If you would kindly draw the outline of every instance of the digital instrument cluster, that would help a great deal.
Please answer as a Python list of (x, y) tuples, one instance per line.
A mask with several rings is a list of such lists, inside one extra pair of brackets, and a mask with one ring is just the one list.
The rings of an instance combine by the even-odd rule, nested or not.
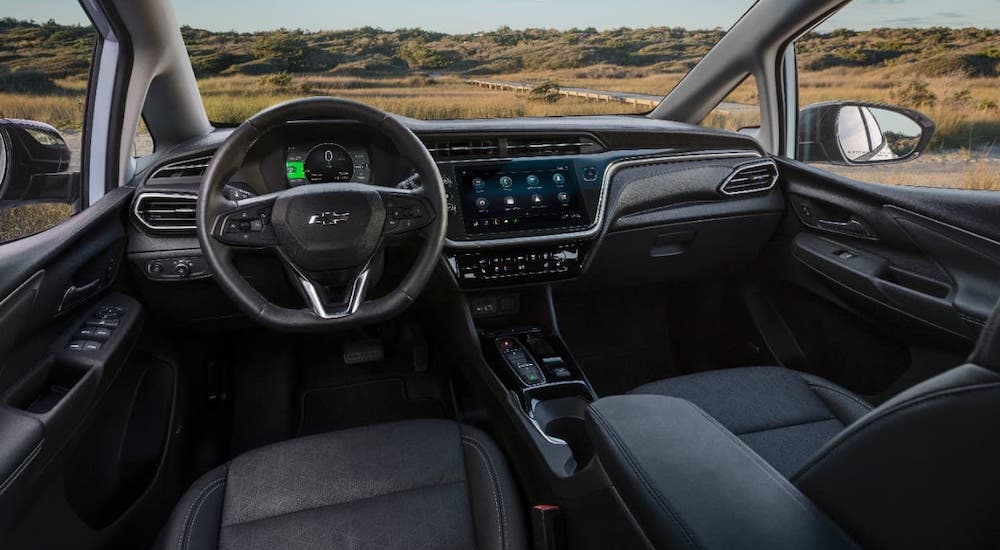
[(285, 159), (286, 175), (289, 186), (324, 183), (369, 183), (372, 177), (369, 151), (362, 145), (345, 145), (329, 142), (288, 145)]

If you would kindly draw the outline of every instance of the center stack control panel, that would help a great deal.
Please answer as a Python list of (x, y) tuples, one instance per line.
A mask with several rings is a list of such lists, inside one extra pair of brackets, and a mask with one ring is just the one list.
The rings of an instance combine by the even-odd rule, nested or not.
[(448, 255), (449, 264), (460, 285), (466, 288), (478, 288), (544, 282), (569, 279), (579, 276), (586, 252), (586, 246), (582, 243), (527, 248), (486, 250), (473, 252), (453, 252)]

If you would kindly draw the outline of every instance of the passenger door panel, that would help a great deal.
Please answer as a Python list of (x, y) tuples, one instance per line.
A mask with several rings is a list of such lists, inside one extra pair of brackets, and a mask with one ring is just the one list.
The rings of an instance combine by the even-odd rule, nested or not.
[[(833, 313), (855, 319), (889, 347), (901, 345), (910, 350), (910, 363), (915, 362), (923, 347), (944, 351), (945, 356), (960, 357), (970, 349), (1000, 295), (1000, 228), (995, 213), (1000, 211), (1000, 193), (869, 184), (842, 177), (796, 161), (779, 159), (790, 211), (772, 251), (784, 258), (778, 280), (817, 299), (801, 300), (794, 306), (808, 308), (817, 316)], [(760, 335), (767, 341), (787, 341), (787, 330), (801, 340), (807, 327), (786, 323), (765, 323)], [(847, 337), (845, 333), (823, 335), (829, 342), (823, 354), (836, 354), (835, 346), (848, 347), (854, 337)], [(786, 300), (779, 291), (771, 298), (777, 301)], [(782, 328), (769, 333), (768, 326)], [(790, 361), (802, 361), (791, 353)]]

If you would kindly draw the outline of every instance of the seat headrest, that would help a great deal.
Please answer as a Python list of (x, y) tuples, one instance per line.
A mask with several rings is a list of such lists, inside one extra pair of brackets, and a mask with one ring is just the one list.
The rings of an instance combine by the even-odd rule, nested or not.
[(1000, 372), (1000, 300), (998, 303), (982, 331), (978, 341), (969, 358), (969, 362), (976, 365), (993, 370), (995, 372)]

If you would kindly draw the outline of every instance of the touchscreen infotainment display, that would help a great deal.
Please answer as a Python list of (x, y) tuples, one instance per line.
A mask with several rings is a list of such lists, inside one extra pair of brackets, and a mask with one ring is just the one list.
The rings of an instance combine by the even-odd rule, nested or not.
[(473, 235), (553, 229), (570, 229), (588, 226), (589, 222), (572, 160), (547, 160), (542, 161), (514, 161), (502, 164), (458, 166), (455, 171), (459, 186), (466, 234)]

